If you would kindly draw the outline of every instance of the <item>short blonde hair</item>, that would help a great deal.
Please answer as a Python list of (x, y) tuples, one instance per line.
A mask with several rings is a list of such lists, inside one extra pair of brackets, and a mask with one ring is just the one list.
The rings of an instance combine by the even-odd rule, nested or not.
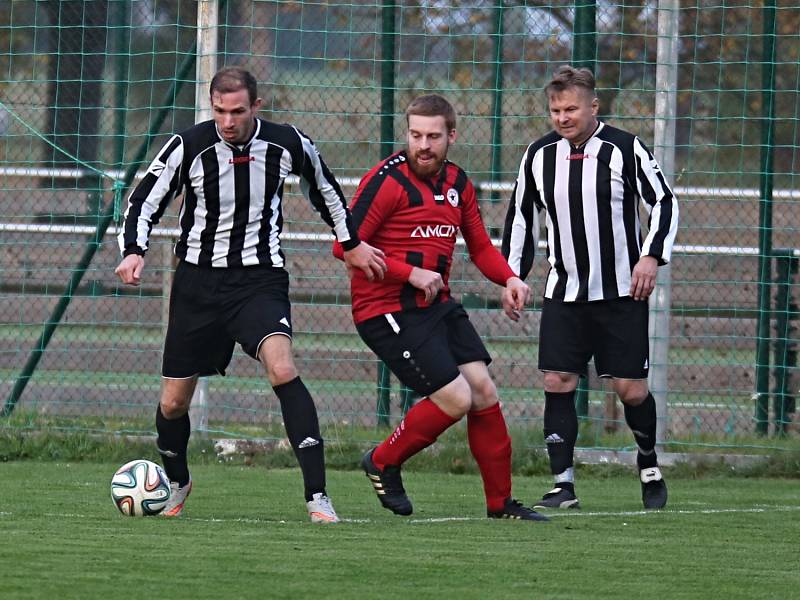
[(591, 70), (587, 68), (577, 68), (567, 65), (561, 65), (555, 72), (549, 83), (545, 86), (544, 91), (548, 98), (553, 94), (558, 94), (569, 88), (576, 87), (584, 89), (594, 96), (596, 82), (593, 74)]

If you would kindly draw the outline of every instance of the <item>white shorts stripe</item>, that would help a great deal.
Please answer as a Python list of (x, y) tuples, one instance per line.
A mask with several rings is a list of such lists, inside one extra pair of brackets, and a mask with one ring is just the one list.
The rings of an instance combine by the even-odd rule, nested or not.
[(390, 325), (395, 334), (399, 334), (400, 330), (399, 324), (396, 321), (391, 313), (388, 313), (384, 315), (387, 321)]

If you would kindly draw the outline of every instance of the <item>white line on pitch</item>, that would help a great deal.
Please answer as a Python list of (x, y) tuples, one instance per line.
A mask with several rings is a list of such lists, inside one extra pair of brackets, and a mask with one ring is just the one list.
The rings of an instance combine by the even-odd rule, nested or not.
[[(628, 517), (660, 514), (698, 515), (785, 512), (800, 511), (800, 506), (780, 506), (757, 506), (749, 508), (686, 509), (641, 510), (635, 511), (589, 511), (575, 510), (543, 513), (556, 518), (571, 517)], [(215, 523), (276, 524), (294, 523), (294, 520), (244, 517), (234, 518), (205, 518), (184, 516), (179, 520)], [(395, 522), (410, 524), (479, 521), (486, 521), (487, 517), (467, 517), (438, 517), (403, 519)], [(89, 515), (73, 513), (43, 513), (44, 517), (87, 519)], [(342, 518), (341, 522), (360, 524), (385, 522), (380, 519), (354, 519)], [(0, 511), (0, 517), (7, 517), (14, 516), (14, 512)]]
[[(699, 514), (763, 513), (774, 512), (800, 511), (800, 506), (766, 506), (764, 507), (717, 509), (698, 509), (694, 510), (678, 509), (627, 511), (595, 511), (591, 512), (578, 510), (570, 511), (564, 511), (556, 513), (541, 511), (549, 517), (622, 517), (652, 515), (660, 513), (688, 515)], [(411, 524), (470, 521), (485, 521), (485, 517), (439, 517), (441, 518), (411, 519), (404, 522)], [(370, 519), (360, 520), (354, 520), (342, 519), (343, 522), (374, 522)]]
[(568, 516), (633, 516), (659, 514), (657, 513), (690, 515), (697, 514), (717, 514), (740, 513), (755, 513), (778, 512), (796, 511), (800, 510), (800, 506), (765, 506), (763, 507), (740, 508), (702, 509), (672, 509), (650, 510), (624, 511), (597, 511), (589, 512), (578, 510), (566, 512), (554, 513), (543, 513), (552, 516), (561, 517)]

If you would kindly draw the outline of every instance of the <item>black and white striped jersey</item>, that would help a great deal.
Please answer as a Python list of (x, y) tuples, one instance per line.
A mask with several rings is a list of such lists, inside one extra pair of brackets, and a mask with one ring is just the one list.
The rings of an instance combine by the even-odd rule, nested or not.
[[(660, 265), (669, 262), (678, 224), (678, 208), (676, 200), (652, 154), (636, 136), (601, 122), (593, 134), (580, 149), (553, 131), (530, 145), (523, 157), (505, 223), (502, 250), (513, 270), (524, 279), (530, 271), (538, 241), (540, 211), (544, 211), (547, 239), (547, 258), (550, 265), (544, 297), (561, 301), (592, 301), (629, 296), (632, 270), (641, 256), (654, 256)], [(643, 240), (639, 210), (641, 200), (649, 216), (648, 233)]]
[(123, 227), (118, 239), (122, 255), (146, 253), (151, 229), (160, 219), (171, 200), (182, 193), (183, 203), (179, 214), (180, 236), (175, 247), (175, 255), (186, 262), (205, 267), (228, 267), (258, 265), (284, 266), (285, 259), (279, 243), (284, 221), (282, 203), (285, 179), (290, 174), (299, 174), (302, 191), (332, 230), (338, 240), (347, 251), (359, 244), (357, 229), (353, 227), (342, 191), (310, 139), (294, 127), (257, 119), (251, 140), (242, 146), (231, 145), (220, 138), (213, 120), (200, 123), (170, 139), (150, 165), (145, 176), (130, 195)]

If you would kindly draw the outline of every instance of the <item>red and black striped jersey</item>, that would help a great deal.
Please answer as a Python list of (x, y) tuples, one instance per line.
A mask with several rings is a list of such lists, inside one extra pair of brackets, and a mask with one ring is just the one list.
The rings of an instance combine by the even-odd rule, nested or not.
[[(370, 282), (360, 270), (354, 270), (351, 282), (352, 311), (355, 323), (380, 315), (426, 306), (424, 294), (407, 282), (414, 266), (440, 273), (445, 285), (434, 302), (441, 302), (451, 297), (448, 282), (457, 234), (461, 232), (473, 262), (488, 279), (502, 286), (514, 274), (501, 254), (492, 244), (479, 213), (475, 189), (465, 172), (447, 160), (438, 175), (428, 180), (419, 179), (409, 167), (406, 151), (400, 151), (378, 164), (364, 176), (350, 206), (353, 222), (361, 239), (385, 252), (388, 270), (383, 280)], [(341, 245), (335, 242), (334, 253), (340, 259), (343, 255)]]

